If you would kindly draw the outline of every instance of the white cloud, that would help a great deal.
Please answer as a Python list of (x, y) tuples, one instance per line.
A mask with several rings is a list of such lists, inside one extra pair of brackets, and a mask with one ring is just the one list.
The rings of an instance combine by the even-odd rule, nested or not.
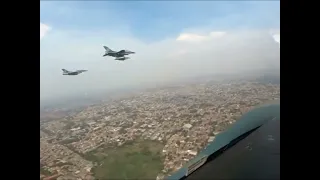
[(195, 42), (199, 41), (202, 41), (206, 39), (206, 36), (196, 35), (198, 34), (192, 34), (184, 33), (182, 34), (177, 37), (177, 41), (190, 41), (192, 42), (197, 41)]
[(209, 40), (213, 38), (219, 38), (224, 36), (225, 34), (226, 36), (226, 32), (211, 32), (207, 35), (200, 35), (192, 33), (183, 33), (179, 35), (176, 39), (177, 41), (194, 42), (201, 42), (207, 40)]
[(280, 34), (276, 34), (274, 35), (273, 36), (274, 40), (279, 44), (279, 49), (280, 47)]
[(273, 37), (274, 41), (276, 41), (278, 44), (280, 49), (280, 29), (271, 29), (269, 32), (269, 34)]
[[(265, 31), (255, 31), (257, 30), (245, 31), (211, 32), (206, 35), (202, 35), (194, 33), (182, 33), (175, 38), (167, 39), (152, 43), (145, 43), (129, 35), (107, 30), (91, 32), (85, 31), (64, 31), (56, 29), (46, 37), (46, 41), (41, 42), (40, 54), (41, 66), (40, 70), (41, 78), (41, 98), (55, 98), (70, 95), (76, 95), (87, 92), (88, 93), (108, 89), (112, 89), (124, 87), (137, 87), (149, 84), (156, 85), (181, 79), (211, 74), (212, 75), (220, 73), (246, 73), (252, 71), (262, 71), (268, 69), (279, 69), (280, 65), (279, 49), (267, 30)], [(104, 51), (103, 44), (114, 50), (127, 49), (137, 52), (129, 60), (124, 62), (114, 61), (112, 57), (102, 58)], [(62, 76), (61, 69), (63, 68), (72, 70), (81, 69), (88, 69), (89, 71), (78, 76)]]
[(40, 22), (40, 40), (44, 37), (51, 28), (52, 27), (50, 27), (47, 25)]

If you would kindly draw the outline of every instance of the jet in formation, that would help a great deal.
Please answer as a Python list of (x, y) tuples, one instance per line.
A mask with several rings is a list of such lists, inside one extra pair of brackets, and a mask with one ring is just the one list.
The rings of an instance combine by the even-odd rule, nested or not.
[[(108, 46), (103, 46), (105, 50), (105, 55), (104, 53), (103, 57), (108, 56), (114, 57), (115, 59), (113, 60), (124, 61), (128, 59), (130, 58), (125, 56), (127, 55), (134, 54), (136, 53), (128, 50), (126, 50), (114, 51), (107, 47)], [(79, 74), (87, 71), (88, 70), (83, 70), (69, 71), (65, 69), (62, 69), (63, 73), (63, 75), (79, 75)]]
[(108, 56), (115, 57), (115, 60), (123, 61), (129, 59), (129, 57), (125, 57), (126, 55), (135, 54), (135, 52), (130, 51), (126, 50), (114, 51), (107, 47), (108, 46), (103, 46), (105, 50), (105, 55), (104, 53), (103, 57)]
[(63, 75), (77, 75), (81, 73), (85, 72), (88, 70), (83, 70), (69, 71), (65, 69), (62, 69), (63, 73)]

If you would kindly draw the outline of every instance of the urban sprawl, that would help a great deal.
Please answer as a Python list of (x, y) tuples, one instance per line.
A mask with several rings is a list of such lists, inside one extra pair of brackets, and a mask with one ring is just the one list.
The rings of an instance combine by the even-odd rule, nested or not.
[(86, 154), (94, 151), (98, 148), (105, 147), (118, 148), (138, 140), (143, 141), (155, 141), (163, 144), (160, 154), (162, 158), (163, 167), (154, 178), (161, 179), (165, 176), (179, 169), (209, 143), (214, 141), (215, 135), (224, 130), (233, 123), (242, 115), (257, 105), (280, 98), (280, 85), (254, 82), (236, 82), (232, 83), (206, 83), (167, 88), (144, 92), (127, 97), (121, 98), (85, 108), (79, 112), (54, 120), (40, 122), (40, 179), (62, 179), (89, 180), (96, 178), (92, 170), (100, 164), (86, 158)]

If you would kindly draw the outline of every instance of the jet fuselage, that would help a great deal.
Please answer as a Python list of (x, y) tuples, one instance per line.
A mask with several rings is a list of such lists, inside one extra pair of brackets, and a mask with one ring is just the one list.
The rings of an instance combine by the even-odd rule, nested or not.
[(83, 70), (69, 71), (65, 69), (62, 69), (63, 73), (63, 75), (77, 75), (81, 73), (85, 72), (88, 70)]
[(63, 73), (63, 75), (77, 75), (81, 73), (78, 72), (72, 72), (68, 73)]
[(124, 55), (134, 54), (134, 52), (122, 50), (121, 51), (115, 52), (109, 52), (104, 55), (105, 56), (120, 57), (126, 56)]

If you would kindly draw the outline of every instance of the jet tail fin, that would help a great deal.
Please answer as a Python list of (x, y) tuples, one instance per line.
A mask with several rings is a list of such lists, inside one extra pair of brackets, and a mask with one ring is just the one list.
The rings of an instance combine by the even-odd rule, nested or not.
[(69, 73), (69, 71), (65, 69), (62, 69), (63, 73)]
[(111, 52), (112, 52), (112, 50), (106, 46), (103, 46), (106, 51), (106, 53)]

